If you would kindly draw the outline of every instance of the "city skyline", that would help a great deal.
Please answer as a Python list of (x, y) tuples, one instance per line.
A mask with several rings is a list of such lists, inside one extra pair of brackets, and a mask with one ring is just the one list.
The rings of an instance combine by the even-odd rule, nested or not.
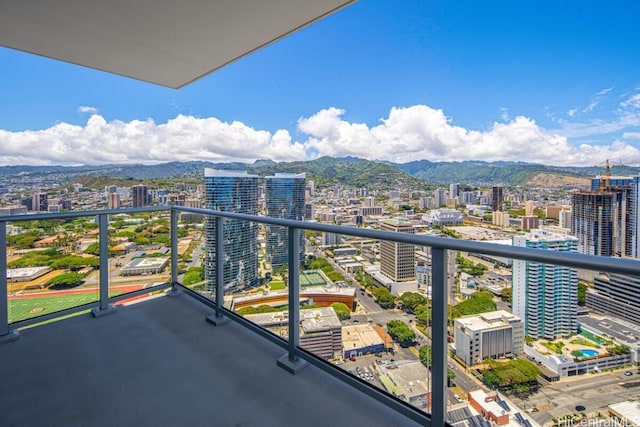
[(504, 2), (491, 9), (471, 3), (455, 10), (442, 2), (407, 1), (401, 9), (388, 2), (362, 1), (177, 91), (7, 49), (0, 49), (4, 102), (0, 109), (0, 164), (94, 164), (120, 162), (159, 162), (172, 160), (251, 161), (264, 157), (278, 161), (313, 159), (322, 155), (358, 157), (401, 162), (423, 158), (434, 161), (461, 160), (515, 160), (564, 165), (594, 165), (609, 159), (640, 159), (640, 80), (633, 74), (640, 61), (635, 41), (640, 38), (633, 19), (639, 6), (629, 1), (608, 6), (589, 1), (579, 5), (537, 4), (536, 10)]

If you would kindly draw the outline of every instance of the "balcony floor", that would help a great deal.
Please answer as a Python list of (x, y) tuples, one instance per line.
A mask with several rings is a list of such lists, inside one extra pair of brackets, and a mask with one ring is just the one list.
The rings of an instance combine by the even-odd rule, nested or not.
[(311, 365), (295, 376), (276, 366), (276, 359), (285, 353), (282, 349), (232, 321), (218, 328), (205, 322), (205, 317), (213, 311), (185, 294), (158, 298), (119, 308), (116, 313), (97, 319), (88, 314), (21, 331), (20, 340), (0, 346), (0, 418), (3, 426), (253, 426), (410, 426), (418, 424)]

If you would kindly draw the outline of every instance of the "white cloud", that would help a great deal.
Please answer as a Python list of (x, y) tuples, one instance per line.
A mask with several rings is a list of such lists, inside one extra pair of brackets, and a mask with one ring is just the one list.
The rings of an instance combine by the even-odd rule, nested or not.
[(635, 94), (624, 101), (620, 104), (622, 107), (640, 109), (640, 94)]
[[(16, 132), (0, 130), (0, 164), (61, 164), (65, 165), (202, 160), (217, 162), (241, 161), (246, 162), (264, 158), (280, 161), (304, 160), (326, 155), (339, 157), (349, 155), (363, 158), (401, 162), (424, 159), (435, 161), (485, 160), (490, 161), (511, 160), (559, 165), (591, 165), (599, 159), (616, 158), (640, 158), (640, 152), (632, 143), (618, 140), (608, 145), (571, 144), (566, 134), (541, 128), (533, 119), (519, 116), (509, 121), (495, 123), (486, 131), (471, 130), (458, 126), (440, 110), (423, 105), (393, 109), (374, 126), (345, 120), (346, 111), (333, 107), (324, 109), (311, 116), (298, 119), (298, 129), (304, 140), (294, 142), (288, 130), (267, 131), (255, 129), (241, 122), (223, 122), (217, 119), (179, 115), (165, 123), (157, 124), (153, 120), (107, 121), (97, 113), (92, 115), (83, 126), (61, 123), (44, 130)], [(612, 122), (564, 125), (569, 133), (592, 135), (596, 126), (600, 132), (640, 125), (640, 115), (629, 112)], [(640, 132), (626, 132), (622, 137), (627, 140), (638, 139)]]
[(406, 108), (393, 108), (387, 119), (382, 119), (380, 125), (369, 128), (363, 124), (355, 124), (341, 119), (344, 111), (333, 108), (322, 111), (311, 117), (299, 121), (299, 129), (312, 136), (305, 144), (307, 150), (311, 148), (319, 155), (340, 156), (353, 155), (371, 159), (386, 159), (398, 162), (426, 159), (435, 161), (480, 159), (489, 161), (514, 160), (560, 165), (591, 165), (595, 158), (610, 158), (632, 156), (638, 157), (639, 150), (629, 144), (617, 141), (609, 146), (588, 145), (584, 144), (578, 147), (571, 145), (566, 137), (542, 129), (531, 119), (519, 116), (508, 123), (495, 123), (491, 129), (483, 132), (466, 129), (453, 125), (443, 112), (423, 105), (418, 105)]
[(606, 88), (596, 93), (595, 96), (602, 96), (610, 92), (615, 88), (613, 87), (608, 87), (610, 88)]
[(573, 108), (575, 109), (571, 109), (566, 113), (571, 117), (575, 116), (575, 115), (578, 111), (578, 109), (577, 109)]
[(500, 110), (501, 114), (500, 116), (503, 121), (509, 121), (510, 119), (509, 112), (508, 108), (504, 107), (501, 107)]
[(595, 107), (599, 104), (599, 101), (593, 100), (595, 101), (591, 101), (582, 111), (582, 112), (587, 113), (593, 111)]
[(80, 106), (77, 111), (82, 114), (92, 114), (90, 115), (96, 114), (99, 112), (98, 111), (95, 107), (87, 106)]

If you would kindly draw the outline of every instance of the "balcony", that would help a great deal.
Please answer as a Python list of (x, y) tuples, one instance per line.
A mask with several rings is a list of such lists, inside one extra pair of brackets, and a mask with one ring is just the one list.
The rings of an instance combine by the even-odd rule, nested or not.
[[(1, 366), (3, 400), (0, 405), (6, 425), (297, 425), (444, 425), (446, 420), (447, 288), (448, 250), (455, 250), (626, 274), (640, 274), (640, 263), (633, 261), (409, 234), (329, 225), (180, 207), (152, 207), (148, 208), (8, 216), (0, 217), (0, 291), (5, 297), (0, 299), (0, 350), (5, 362)], [(423, 411), (299, 347), (300, 305), (289, 304), (287, 340), (261, 328), (224, 306), (225, 290), (218, 279), (213, 293), (198, 293), (180, 284), (178, 270), (178, 215), (184, 212), (207, 215), (219, 222), (231, 219), (288, 227), (289, 249), (288, 301), (300, 300), (299, 268), (294, 256), (300, 251), (300, 232), (311, 230), (430, 247), (432, 273), (432, 363), (430, 377), (430, 414)], [(68, 220), (81, 217), (98, 219), (99, 279), (90, 302), (72, 305), (55, 312), (10, 318), (12, 306), (7, 278), (7, 227), (25, 221)], [(109, 216), (122, 213), (148, 213), (165, 215), (169, 218), (171, 276), (164, 282), (119, 294), (111, 284), (108, 236)], [(114, 308), (114, 304), (153, 294), (153, 296)], [(67, 315), (90, 311), (94, 314), (66, 318)], [(40, 324), (56, 318), (57, 322)]]

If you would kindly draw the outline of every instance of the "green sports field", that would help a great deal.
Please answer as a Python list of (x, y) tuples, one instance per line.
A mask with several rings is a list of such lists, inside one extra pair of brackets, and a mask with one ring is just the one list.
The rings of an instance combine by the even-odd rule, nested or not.
[(326, 284), (326, 282), (318, 272), (311, 270), (309, 271), (304, 271), (300, 273), (300, 287), (315, 286), (321, 286)]
[[(98, 301), (100, 296), (97, 292), (93, 293), (81, 293), (65, 295), (57, 295), (18, 299), (9, 300), (9, 304), (8, 308), (9, 314), (9, 323), (15, 322), (44, 315)], [(110, 294), (112, 296), (122, 294), (118, 291)]]

